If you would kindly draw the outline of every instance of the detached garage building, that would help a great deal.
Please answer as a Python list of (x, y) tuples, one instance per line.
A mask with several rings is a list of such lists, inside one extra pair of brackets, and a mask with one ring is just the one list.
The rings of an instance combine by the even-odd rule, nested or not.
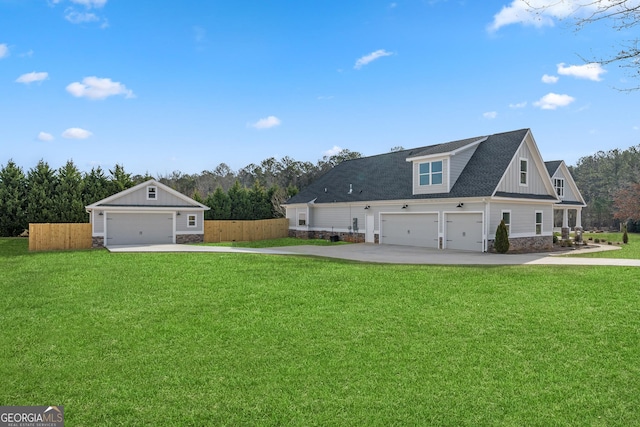
[(92, 226), (93, 247), (106, 246), (163, 244), (204, 242), (204, 212), (208, 207), (186, 196), (155, 180), (149, 180), (140, 184), (85, 207), (87, 208)]
[(554, 210), (564, 210), (563, 230), (568, 234), (567, 210), (576, 209), (576, 228), (580, 227), (580, 209), (586, 205), (563, 161), (544, 163), (530, 129), (514, 131), (465, 139), (345, 161), (336, 166), (286, 202), (286, 215), (289, 220), (290, 236), (317, 238), (337, 235), (348, 241), (474, 251), (492, 251), (497, 227), (502, 219), (508, 228), (511, 251), (536, 251), (552, 249)]

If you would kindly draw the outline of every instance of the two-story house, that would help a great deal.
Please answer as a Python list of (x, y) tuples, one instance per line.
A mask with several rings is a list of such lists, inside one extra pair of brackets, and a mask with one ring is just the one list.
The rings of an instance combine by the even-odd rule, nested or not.
[(563, 226), (568, 229), (567, 216), (568, 209), (576, 209), (576, 228), (580, 227), (580, 209), (586, 205), (564, 162), (544, 163), (530, 129), (509, 132), (472, 138), (351, 160), (341, 163), (286, 202), (286, 215), (290, 222), (290, 234), (299, 237), (327, 237), (335, 235), (351, 241), (477, 251), (492, 251), (497, 227), (502, 219), (507, 224), (512, 251), (534, 251), (552, 249), (554, 209), (563, 209), (565, 219)]

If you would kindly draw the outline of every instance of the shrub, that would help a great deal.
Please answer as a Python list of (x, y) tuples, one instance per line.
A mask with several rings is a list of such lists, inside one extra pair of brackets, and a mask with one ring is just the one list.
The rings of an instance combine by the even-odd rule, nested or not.
[(553, 236), (553, 244), (557, 244), (558, 242), (558, 237), (555, 233)]
[(509, 250), (510, 243), (508, 237), (508, 233), (505, 222), (502, 220), (497, 228), (495, 240), (494, 245), (496, 252), (504, 254)]
[(600, 243), (600, 239), (599, 238), (595, 238), (594, 243)]
[(623, 234), (622, 239), (622, 240), (624, 244), (628, 244), (628, 237), (627, 228), (625, 225)]

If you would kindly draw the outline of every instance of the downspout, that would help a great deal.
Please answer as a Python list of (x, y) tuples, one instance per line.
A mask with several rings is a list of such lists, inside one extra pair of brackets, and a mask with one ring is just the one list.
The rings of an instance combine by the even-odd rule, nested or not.
[(486, 198), (481, 199), (485, 205), (484, 221), (484, 225), (483, 248), (483, 252), (487, 252), (488, 250), (488, 235), (490, 220), (490, 215), (489, 217), (490, 209), (489, 202), (487, 202)]

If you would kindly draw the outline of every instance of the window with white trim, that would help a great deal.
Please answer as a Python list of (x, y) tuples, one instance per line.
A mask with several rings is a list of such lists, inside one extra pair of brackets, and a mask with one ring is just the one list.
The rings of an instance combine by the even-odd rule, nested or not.
[(528, 160), (521, 157), (520, 162), (520, 185), (524, 186), (528, 185)]
[(535, 234), (538, 235), (542, 234), (543, 220), (543, 212), (541, 211), (536, 211), (535, 214)]
[(148, 186), (147, 189), (147, 200), (157, 200), (157, 187), (155, 186)]
[(441, 160), (439, 161), (427, 162), (419, 164), (419, 184), (422, 186), (437, 185), (441, 185), (443, 182), (443, 161)]
[(554, 186), (556, 193), (559, 198), (564, 198), (564, 186), (565, 180), (562, 178), (554, 178)]
[(505, 224), (507, 229), (507, 233), (510, 234), (511, 215), (511, 211), (509, 210), (505, 210), (503, 211), (502, 212), (502, 220), (503, 220)]
[(305, 226), (306, 224), (306, 212), (301, 212), (299, 213), (298, 214), (298, 225), (301, 226)]
[(194, 214), (188, 214), (187, 217), (187, 227), (196, 227), (197, 225), (197, 216)]

